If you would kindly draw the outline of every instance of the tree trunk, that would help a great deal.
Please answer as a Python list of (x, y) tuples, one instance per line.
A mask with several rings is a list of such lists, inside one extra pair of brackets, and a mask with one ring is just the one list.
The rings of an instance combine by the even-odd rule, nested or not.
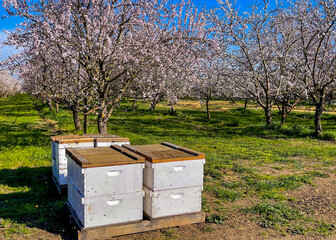
[(84, 120), (83, 118), (84, 131), (83, 129), (84, 134), (87, 134), (88, 123), (87, 118), (88, 112), (87, 114), (88, 110), (88, 106), (87, 108), (88, 101), (86, 98), (84, 101)]
[(211, 119), (209, 107), (209, 100), (211, 99), (207, 98), (206, 101), (206, 108), (208, 120), (210, 122)]
[(271, 112), (272, 106), (269, 101), (266, 101), (266, 105), (264, 109), (266, 118), (267, 127), (269, 127), (272, 123), (272, 114)]
[(233, 98), (229, 97), (229, 101), (230, 100), (232, 104), (235, 104), (235, 102)]
[(150, 109), (148, 110), (152, 111), (155, 111), (156, 105), (160, 102), (162, 97), (161, 94), (156, 94), (153, 98), (151, 102)]
[(324, 106), (323, 99), (321, 102), (317, 103), (316, 104), (315, 116), (314, 120), (315, 128), (315, 136), (318, 137), (321, 135), (322, 131), (322, 126), (321, 119), (323, 111)]
[(56, 111), (58, 114), (59, 111), (59, 105), (56, 101), (55, 104)]
[(47, 104), (50, 110), (52, 111), (53, 109), (52, 101), (49, 99), (47, 99)]
[(283, 114), (281, 114), (281, 127), (283, 127), (285, 119), (285, 115)]
[(267, 126), (270, 126), (272, 123), (272, 119), (271, 110), (267, 108), (265, 110), (266, 118)]
[(134, 96), (132, 106), (131, 108), (134, 112), (137, 102), (137, 100)]
[(82, 127), (79, 116), (79, 108), (77, 107), (75, 107), (71, 109), (73, 113), (73, 118), (76, 131), (80, 131), (82, 128)]
[(100, 134), (104, 134), (107, 133), (107, 123), (104, 121), (98, 121), (98, 131)]
[(170, 106), (170, 112), (172, 115), (176, 115), (176, 112), (175, 105), (173, 102)]
[(244, 110), (248, 109), (247, 108), (248, 100), (246, 97), (244, 105)]
[(84, 134), (87, 134), (88, 123), (87, 119), (87, 115), (88, 114), (84, 113), (84, 117), (83, 122), (84, 129), (83, 130)]
[(157, 103), (155, 100), (152, 100), (150, 106), (149, 110), (151, 111), (155, 111), (155, 110)]
[(98, 131), (100, 134), (107, 133), (107, 119), (106, 121), (107, 113), (107, 107), (105, 106), (101, 108), (98, 113), (97, 123), (98, 127)]

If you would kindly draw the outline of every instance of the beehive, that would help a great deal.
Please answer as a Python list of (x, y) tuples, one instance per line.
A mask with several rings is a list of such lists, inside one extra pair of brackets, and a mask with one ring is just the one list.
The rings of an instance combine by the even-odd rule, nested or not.
[(205, 154), (169, 143), (165, 142), (160, 144), (146, 145), (124, 145), (124, 147), (145, 158), (144, 181), (145, 190), (144, 207), (145, 214), (152, 218), (156, 218), (202, 211), (201, 210), (201, 194), (203, 187), (203, 172), (205, 160)]
[(51, 137), (52, 160), (52, 171), (55, 182), (56, 180), (56, 185), (61, 186), (67, 185), (65, 178), (67, 174), (67, 160), (65, 154), (65, 149), (70, 147), (73, 148), (94, 148), (94, 140), (93, 138), (76, 135), (68, 135), (66, 136), (55, 136)]
[(83, 135), (77, 135), (55, 136), (51, 137), (52, 161), (52, 171), (54, 178), (57, 187), (63, 187), (67, 184), (65, 179), (67, 174), (67, 160), (65, 156), (65, 149), (69, 147), (74, 148), (85, 148), (102, 147), (114, 145), (118, 145), (129, 144), (129, 138), (121, 138), (120, 136), (107, 134), (85, 134)]
[(112, 146), (90, 149), (79, 149), (69, 148), (66, 150), (68, 161), (68, 201), (76, 213), (77, 217), (85, 228), (90, 227), (141, 220), (143, 215), (143, 178), (144, 158), (119, 146)]

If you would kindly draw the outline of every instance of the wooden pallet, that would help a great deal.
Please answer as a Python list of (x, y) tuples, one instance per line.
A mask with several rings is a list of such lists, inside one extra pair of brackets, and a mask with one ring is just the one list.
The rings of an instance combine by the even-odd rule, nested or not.
[(68, 202), (66, 204), (71, 214), (70, 219), (75, 223), (79, 230), (77, 232), (79, 240), (107, 239), (109, 239), (112, 237), (125, 235), (150, 231), (166, 228), (173, 227), (181, 226), (198, 223), (203, 223), (205, 220), (205, 213), (201, 212), (179, 215), (160, 218), (120, 224), (115, 224), (96, 227), (84, 228), (80, 222), (75, 212)]
[(55, 184), (56, 187), (60, 195), (65, 196), (67, 196), (67, 185), (61, 185), (57, 182), (56, 178), (52, 175), (52, 179)]

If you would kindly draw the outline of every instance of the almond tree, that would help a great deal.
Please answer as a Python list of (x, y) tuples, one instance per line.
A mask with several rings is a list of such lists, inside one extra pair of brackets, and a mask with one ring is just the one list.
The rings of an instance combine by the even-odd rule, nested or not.
[(226, 49), (227, 43), (231, 48), (231, 57), (234, 61), (233, 68), (235, 72), (241, 75), (236, 83), (240, 85), (239, 88), (249, 93), (257, 102), (265, 112), (266, 122), (268, 126), (272, 123), (272, 109), (275, 99), (277, 99), (286, 80), (286, 75), (283, 70), (283, 64), (287, 64), (287, 59), (293, 46), (291, 42), (296, 40), (291, 37), (286, 38), (290, 32), (281, 32), (282, 36), (278, 33), (276, 17), (282, 12), (283, 9), (280, 4), (272, 8), (268, 1), (261, 1), (251, 7), (249, 13), (240, 14), (238, 9), (230, 0), (224, 1), (219, 1), (220, 5), (219, 9), (211, 11), (209, 14), (210, 19), (216, 27), (215, 35), (220, 38)]
[(0, 97), (7, 97), (15, 94), (19, 92), (20, 90), (20, 86), (18, 81), (11, 76), (8, 72), (0, 70)]
[(332, 96), (336, 91), (336, 4), (334, 0), (328, 0), (304, 1), (298, 0), (293, 7), (293, 17), (296, 24), (294, 29), (297, 33), (298, 40), (296, 45), (297, 53), (297, 58), (295, 64), (291, 64), (286, 67), (302, 82), (306, 89), (309, 97), (314, 103), (316, 108), (314, 121), (315, 125), (315, 135), (319, 136), (322, 132), (321, 118), (326, 100), (326, 96)]
[(82, 128), (79, 116), (81, 109), (80, 105), (87, 95), (85, 81), (83, 81), (83, 72), (81, 72), (78, 64), (72, 59), (66, 58), (63, 54), (62, 49), (57, 46), (50, 43), (41, 32), (39, 28), (33, 27), (29, 29), (32, 36), (35, 36), (27, 42), (25, 38), (15, 39), (15, 35), (10, 35), (7, 43), (13, 41), (23, 49), (19, 54), (12, 56), (5, 62), (8, 69), (14, 70), (20, 78), (25, 80), (23, 84), (24, 90), (29, 93), (48, 103), (48, 105), (52, 110), (52, 102), (61, 103), (68, 107), (73, 113), (74, 124), (77, 131)]
[[(131, 83), (135, 81), (139, 75), (149, 69), (154, 65), (167, 66), (176, 66), (173, 56), (190, 47), (194, 42), (205, 37), (203, 16), (190, 3), (170, 4), (166, 1), (149, 0), (117, 0), (77, 1), (73, 0), (47, 1), (5, 0), (4, 4), (9, 14), (24, 17), (27, 22), (9, 36), (8, 44), (20, 45), (25, 48), (31, 48), (32, 38), (42, 38), (48, 40), (43, 42), (46, 46), (56, 49), (55, 55), (50, 57), (59, 59), (58, 63), (74, 63), (79, 73), (86, 73), (68, 80), (82, 79), (87, 87), (82, 86), (76, 91), (81, 91), (90, 100), (89, 109), (86, 113), (97, 112), (97, 121), (99, 133), (107, 132), (107, 122)], [(31, 35), (31, 29), (38, 29), (39, 34)], [(19, 64), (29, 67), (25, 61), (19, 61)], [(62, 66), (63, 72), (68, 72), (70, 68)], [(58, 77), (55, 81), (59, 81)]]
[(191, 92), (192, 90), (192, 95), (205, 102), (207, 114), (208, 121), (212, 120), (209, 106), (209, 103), (212, 97), (221, 97), (230, 95), (227, 90), (231, 87), (227, 84), (230, 82), (225, 80), (230, 77), (231, 73), (230, 71), (228, 62), (224, 61), (217, 56), (213, 53), (206, 53), (206, 58), (200, 59), (197, 66), (198, 69), (196, 79), (191, 83), (192, 85)]

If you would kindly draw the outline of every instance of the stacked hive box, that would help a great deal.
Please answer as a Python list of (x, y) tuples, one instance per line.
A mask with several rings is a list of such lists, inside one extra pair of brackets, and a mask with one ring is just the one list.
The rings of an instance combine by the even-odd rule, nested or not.
[(65, 148), (83, 148), (104, 147), (114, 145), (118, 145), (129, 144), (129, 139), (120, 137), (115, 135), (103, 134), (86, 134), (81, 136), (77, 135), (57, 136), (51, 137), (52, 159), (52, 166), (53, 178), (56, 183), (56, 187), (61, 187), (66, 186), (66, 182), (65, 178), (67, 174), (67, 160), (65, 156)]
[(66, 150), (68, 161), (68, 201), (84, 228), (98, 226), (141, 220), (143, 215), (143, 178), (144, 158), (119, 146), (111, 146), (111, 148), (105, 147), (90, 149), (77, 149), (69, 148)]
[(174, 215), (198, 212), (201, 212), (201, 194), (203, 187), (203, 166), (205, 162), (205, 156), (203, 153), (184, 148), (170, 143), (162, 143), (162, 144), (130, 146), (128, 144), (123, 146), (141, 156), (145, 157), (144, 182), (145, 197), (144, 198), (144, 213), (151, 218), (157, 218)]
[(66, 182), (65, 178), (67, 174), (67, 161), (66, 156), (65, 149), (70, 147), (73, 148), (94, 148), (94, 140), (93, 138), (76, 135), (68, 135), (66, 136), (57, 136), (51, 137), (52, 159), (52, 167), (53, 179), (57, 186), (65, 186)]

